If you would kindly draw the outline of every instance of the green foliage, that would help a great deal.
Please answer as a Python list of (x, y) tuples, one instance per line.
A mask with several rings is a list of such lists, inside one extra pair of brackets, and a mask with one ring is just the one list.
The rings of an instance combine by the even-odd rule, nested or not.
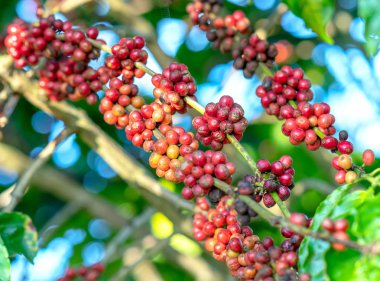
[(31, 219), (25, 214), (19, 213), (13, 212), (15, 213), (0, 213), (0, 235), (11, 257), (17, 254), (21, 254), (25, 256), (30, 262), (32, 262), (37, 253), (38, 248), (37, 243), (37, 233), (35, 228), (32, 223)]
[(307, 26), (317, 33), (321, 39), (330, 44), (334, 43), (334, 41), (327, 32), (326, 29), (327, 24), (331, 19), (333, 15), (335, 7), (333, 0), (283, 0), (283, 1), (293, 13), (299, 17), (303, 18)]
[[(307, 272), (311, 274), (313, 280), (380, 280), (380, 273), (378, 269), (380, 266), (380, 255), (374, 256), (365, 255), (356, 250), (348, 249), (342, 252), (338, 252), (333, 250), (328, 242), (308, 237), (303, 241), (299, 250), (299, 266), (300, 272)], [(361, 244), (369, 245), (375, 241), (379, 241), (380, 235), (378, 230), (380, 227), (380, 211), (378, 207), (380, 203), (380, 195), (374, 195), (373, 189), (363, 190), (357, 190), (350, 193), (351, 185), (346, 185), (336, 190), (322, 202), (315, 214), (311, 228), (314, 231), (321, 231), (320, 225), (325, 218), (329, 217), (334, 220), (341, 218), (347, 219), (350, 223), (350, 228), (348, 232), (351, 239)]]
[(0, 281), (9, 281), (10, 279), (10, 262), (7, 249), (4, 244), (3, 240), (0, 237)]
[(6, 1), (1, 1), (0, 18), (0, 27), (3, 31), (5, 26), (6, 25), (14, 19), (16, 15), (15, 8), (18, 1), (19, 0), (8, 0)]
[(358, 0), (358, 13), (361, 18), (365, 21), (365, 37), (366, 39), (365, 48), (368, 54), (375, 55), (379, 47), (380, 39), (380, 17), (379, 0)]

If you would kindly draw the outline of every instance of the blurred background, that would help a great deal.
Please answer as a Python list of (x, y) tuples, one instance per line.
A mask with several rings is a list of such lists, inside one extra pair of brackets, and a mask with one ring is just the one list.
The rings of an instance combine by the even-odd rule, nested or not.
[[(242, 142), (256, 160), (265, 157), (272, 161), (284, 154), (293, 156), (297, 185), (287, 203), (291, 210), (305, 213), (311, 216), (322, 199), (336, 187), (330, 165), (331, 155), (323, 151), (313, 152), (307, 151), (304, 146), (293, 147), (281, 133), (281, 123), (272, 117), (265, 116), (254, 91), (260, 82), (259, 78), (245, 79), (240, 71), (234, 70), (229, 56), (211, 49), (204, 32), (197, 27), (192, 27), (186, 13), (187, 1), (151, 0), (93, 0), (47, 1), (50, 6), (63, 5), (68, 13), (57, 13), (56, 17), (70, 20), (78, 26), (96, 26), (101, 29), (100, 36), (109, 45), (116, 43), (120, 37), (139, 35), (146, 36), (149, 55), (148, 66), (158, 72), (172, 61), (178, 61), (187, 65), (198, 84), (197, 96), (201, 104), (218, 100), (221, 95), (229, 94), (244, 107), (247, 119), (251, 122)], [(365, 35), (365, 22), (358, 16), (356, 0), (336, 0), (334, 16), (326, 28), (329, 34), (336, 42), (330, 45), (321, 41), (314, 32), (307, 28), (304, 21), (289, 11), (276, 0), (263, 0), (243, 1), (226, 1), (225, 5), (228, 10), (243, 9), (259, 32), (271, 21), (275, 20), (267, 39), (278, 46), (279, 52), (277, 63), (301, 67), (312, 82), (316, 101), (329, 103), (336, 118), (336, 128), (348, 131), (357, 153), (353, 155), (360, 164), (360, 152), (367, 148), (373, 149), (376, 155), (380, 156), (380, 53), (369, 57), (364, 50)], [(62, 198), (59, 193), (43, 186), (59, 183), (43, 183), (43, 178), (39, 181), (33, 181), (29, 190), (17, 209), (30, 215), (39, 232), (41, 248), (33, 266), (25, 258), (16, 256), (12, 263), (12, 281), (26, 280), (43, 281), (55, 280), (63, 274), (67, 266), (91, 265), (102, 260), (107, 252), (107, 245), (118, 232), (120, 226), (86, 211), (82, 207)], [(217, 263), (211, 262), (210, 255), (202, 250), (202, 246), (175, 230), (172, 222), (156, 209), (145, 215), (144, 226), (131, 236), (114, 255), (103, 280), (108, 280), (120, 267), (121, 263), (127, 263), (153, 245), (165, 241), (163, 248), (133, 269), (125, 280), (207, 280), (215, 271), (220, 280), (228, 280), (228, 276)], [(63, 175), (59, 188), (71, 187), (103, 199), (112, 204), (120, 215), (129, 221), (138, 216), (149, 207), (138, 191), (121, 180), (105, 161), (73, 134), (57, 148), (47, 169), (42, 170), (41, 175), (58, 171)], [(19, 159), (3, 159), (3, 161), (23, 162), (28, 157), (32, 158), (63, 129), (63, 123), (21, 100), (7, 126), (2, 132), (0, 155), (11, 148), (20, 155)], [(32, 0), (3, 0), (0, 15), (0, 30), (4, 33), (7, 25), (15, 16), (29, 22), (37, 21), (34, 12), (37, 4)], [(96, 123), (123, 146), (125, 150), (146, 166), (148, 155), (127, 141), (123, 132), (105, 124), (98, 110), (82, 102), (75, 105), (84, 108)], [(19, 171), (6, 165), (0, 165), (0, 192), (6, 193), (7, 188), (13, 185), (19, 177)], [(261, 238), (270, 235), (280, 239), (279, 232), (258, 219), (251, 224), (254, 230)], [(152, 88), (149, 77), (145, 76), (137, 82), (143, 95), (152, 98)], [(175, 123), (191, 130), (191, 116), (175, 116)], [(163, 185), (172, 191), (180, 192), (180, 187), (160, 179)], [(249, 172), (243, 163), (235, 180)], [(104, 53), (99, 61), (93, 63), (94, 68), (101, 65), (104, 59)], [(226, 151), (234, 160), (239, 160), (227, 146)], [(0, 195), (0, 205), (6, 205), (5, 197)]]

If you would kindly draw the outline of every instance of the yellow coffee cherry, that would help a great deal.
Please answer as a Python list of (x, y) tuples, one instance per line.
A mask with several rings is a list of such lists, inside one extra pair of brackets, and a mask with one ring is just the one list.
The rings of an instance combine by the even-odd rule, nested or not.
[(338, 157), (338, 164), (342, 169), (347, 170), (351, 168), (352, 166), (352, 159), (349, 155), (345, 154), (343, 154)]
[(354, 182), (357, 178), (357, 174), (353, 171), (348, 171), (346, 174), (345, 179), (346, 183), (348, 183), (349, 184)]

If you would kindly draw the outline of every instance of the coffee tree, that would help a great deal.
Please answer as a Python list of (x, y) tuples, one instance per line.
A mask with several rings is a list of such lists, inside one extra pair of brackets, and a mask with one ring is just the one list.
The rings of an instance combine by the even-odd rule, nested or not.
[[(23, 255), (30, 263), (54, 236), (67, 236), (69, 229), (82, 228), (92, 217), (104, 219), (99, 231), (109, 224), (115, 231), (101, 238), (106, 246), (99, 257), (84, 261), (79, 253), (85, 245), (82, 239), (69, 260), (62, 258), (60, 271), (48, 280), (176, 280), (296, 280), (380, 280), (379, 202), (379, 170), (375, 166), (375, 154), (371, 149), (355, 150), (347, 129), (335, 127), (334, 107), (315, 95), (312, 80), (285, 48), (293, 40), (278, 27), (279, 19), (290, 11), (304, 21), (319, 37), (314, 39), (333, 44), (331, 26), (335, 7), (333, 1), (283, 1), (269, 14), (262, 14), (250, 3), (240, 6), (222, 0), (197, 0), (190, 2), (157, 3), (149, 1), (106, 1), (109, 13), (92, 14), (96, 1), (53, 1), (35, 2), (35, 20), (31, 22), (18, 18), (8, 21), (4, 30), (0, 70), (3, 137), (1, 167), (21, 173), (16, 183), (3, 191), (0, 218), (0, 280), (10, 280), (11, 263)], [(199, 84), (213, 65), (232, 60), (233, 71), (248, 80), (261, 80), (249, 92), (270, 124), (253, 124), (247, 113), (251, 108), (237, 102), (238, 93), (223, 94), (200, 105), (198, 99), (205, 100)], [(211, 48), (195, 54), (183, 47), (175, 60), (165, 55), (158, 45), (154, 27), (163, 11), (171, 11), (208, 40)], [(47, 145), (35, 152), (31, 160), (15, 147), (41, 145), (45, 139), (31, 130), (29, 120), (36, 110), (47, 113), (41, 124), (54, 118), (63, 122), (61, 130), (52, 137)], [(78, 164), (63, 173), (45, 165), (59, 147), (75, 135), (84, 152)], [(111, 168), (120, 178), (107, 183), (113, 186), (101, 193), (87, 192), (77, 183), (78, 178), (90, 179), (86, 171), (92, 166), (90, 158), (98, 157), (98, 173)], [(377, 52), (378, 15), (371, 1), (358, 1), (358, 13), (366, 22), (366, 50), (370, 56)], [(103, 37), (105, 31), (120, 35), (116, 42)], [(102, 16), (113, 23), (113, 27), (99, 23)], [(318, 196), (310, 197), (309, 189), (316, 189)], [(148, 267), (142, 272), (135, 271), (143, 264)], [(182, 121), (191, 117), (191, 128)], [(157, 60), (162, 67), (150, 67)], [(196, 252), (196, 258), (188, 253), (189, 249)], [(41, 280), (29, 273), (30, 280)], [(150, 259), (158, 256), (153, 266)], [(206, 250), (199, 252), (199, 244)], [(173, 33), (169, 36), (186, 36)]]

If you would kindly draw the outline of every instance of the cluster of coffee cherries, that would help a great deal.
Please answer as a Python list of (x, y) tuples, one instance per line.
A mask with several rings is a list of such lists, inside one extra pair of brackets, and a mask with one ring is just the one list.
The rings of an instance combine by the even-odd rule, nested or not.
[[(116, 44), (112, 46), (111, 50), (112, 54), (106, 58), (103, 65), (97, 70), (102, 86), (109, 82), (109, 89), (105, 85), (101, 88), (106, 92), (100, 103), (99, 110), (103, 114), (105, 122), (109, 124), (114, 125), (119, 129), (124, 129), (129, 123), (129, 115), (126, 109), (129, 105), (139, 110), (145, 104), (145, 100), (138, 94), (138, 88), (134, 83), (134, 77), (140, 78), (144, 76), (145, 72), (135, 67), (135, 62), (139, 62), (146, 63), (148, 56), (147, 52), (143, 48), (145, 45), (145, 41), (141, 36), (136, 36), (132, 38), (123, 38)], [(131, 133), (126, 130), (127, 138), (131, 140)], [(140, 143), (142, 139), (137, 137), (135, 143)]]
[[(96, 28), (89, 28), (86, 33), (73, 29), (71, 23), (58, 21), (51, 17), (40, 20), (39, 27), (53, 30), (54, 37), (41, 54), (48, 59), (46, 66), (40, 73), (42, 88), (49, 83), (42, 79), (47, 77), (49, 82), (56, 81), (59, 86), (56, 94), (49, 94), (57, 99), (70, 98), (77, 101), (76, 95), (64, 96), (60, 94), (61, 88), (74, 87), (74, 94), (78, 91), (81, 97), (93, 96), (100, 88), (104, 90), (105, 95), (100, 104), (100, 108), (106, 122), (124, 130), (132, 143), (148, 152), (152, 152), (149, 161), (150, 166), (156, 169), (156, 175), (174, 182), (184, 182), (185, 186), (182, 191), (182, 196), (187, 200), (197, 197), (197, 204), (202, 211), (194, 217), (194, 233), (197, 240), (207, 239), (207, 248), (213, 252), (216, 259), (225, 260), (233, 276), (246, 280), (262, 279), (267, 281), (274, 280), (274, 274), (290, 279), (297, 274), (293, 271), (297, 261), (296, 252), (302, 239), (300, 235), (290, 232), (282, 231), (286, 238), (280, 247), (274, 247), (271, 239), (260, 240), (254, 236), (250, 228), (241, 224), (256, 214), (246, 208), (244, 212), (240, 202), (232, 200), (214, 187), (216, 179), (223, 181), (229, 185), (232, 181), (232, 176), (235, 172), (235, 166), (228, 161), (224, 153), (217, 151), (227, 142), (225, 134), (232, 134), (239, 140), (247, 126), (243, 109), (227, 96), (222, 97), (218, 103), (206, 105), (205, 117), (198, 118), (193, 123), (202, 142), (211, 145), (214, 150), (202, 151), (198, 150), (199, 144), (192, 133), (187, 132), (181, 127), (172, 125), (172, 115), (177, 111), (181, 113), (186, 109), (183, 97), (192, 97), (196, 90), (195, 82), (184, 65), (173, 63), (160, 74), (153, 77), (152, 82), (155, 87), (156, 102), (144, 106), (145, 100), (138, 95), (138, 89), (134, 83), (134, 77), (141, 78), (144, 73), (136, 66), (136, 62), (147, 63), (147, 53), (143, 49), (145, 42), (142, 37), (124, 38), (111, 48), (113, 54), (105, 59), (104, 66), (96, 71), (91, 69), (88, 65), (89, 60), (99, 57), (99, 49), (93, 47), (92, 43), (103, 44), (97, 39), (98, 32)], [(266, 206), (271, 208), (275, 203), (269, 192), (276, 192), (283, 201), (289, 197), (293, 182), (294, 171), (291, 167), (291, 157), (283, 157), (278, 161), (272, 162), (260, 160), (257, 165), (258, 171), (257, 175), (245, 177), (238, 187), (239, 193), (252, 196), (257, 202), (263, 201)], [(89, 280), (96, 280), (101, 270), (90, 269), (73, 271), (61, 280), (83, 276)], [(215, 210), (210, 208), (206, 195), (218, 205)], [(32, 27), (27, 25), (25, 38), (33, 34)], [(220, 237), (228, 237), (224, 244), (217, 244)], [(10, 35), (24, 34), (22, 28)], [(207, 1), (196, 1), (205, 5)], [(105, 87), (106, 82), (109, 88)]]
[(248, 125), (248, 121), (244, 116), (244, 110), (239, 104), (235, 103), (232, 97), (225, 95), (220, 98), (219, 102), (215, 103), (211, 102), (206, 105), (204, 115), (195, 117), (192, 122), (193, 127), (197, 130), (196, 137), (204, 146), (211, 146), (213, 150), (218, 151), (222, 149), (224, 144), (229, 143), (227, 136), (228, 134), (236, 137), (236, 139), (240, 140)]
[(190, 157), (190, 155), (199, 148), (199, 144), (191, 132), (186, 132), (182, 127), (178, 126), (160, 125), (159, 129), (159, 133), (165, 137), (161, 137), (154, 142), (152, 149), (153, 153), (150, 155), (149, 162), (150, 166), (155, 169), (157, 176), (166, 178), (167, 180), (178, 183), (184, 181), (184, 175), (180, 173), (179, 169), (181, 164), (179, 157)]
[[(305, 281), (310, 280), (309, 276), (305, 274), (298, 276), (295, 269), (298, 261), (298, 257), (297, 250), (302, 240), (301, 236), (294, 234), (291, 238), (284, 241), (280, 247), (276, 247), (273, 240), (268, 237), (262, 240), (255, 234), (249, 226), (242, 226), (237, 219), (237, 213), (233, 205), (233, 200), (228, 196), (224, 196), (214, 210), (205, 197), (198, 197), (196, 201), (199, 211), (194, 215), (193, 226), (193, 231), (195, 239), (199, 241), (205, 241), (205, 249), (210, 252), (216, 260), (225, 262), (232, 276), (248, 281), (255, 280), (263, 280), (267, 281), (278, 280), (301, 280)], [(276, 275), (278, 279), (274, 279)]]
[[(278, 52), (275, 45), (271, 45), (265, 40), (259, 38), (256, 34), (252, 32), (250, 20), (246, 16), (243, 11), (237, 10), (230, 14), (223, 17), (218, 17), (219, 7), (215, 11), (208, 9), (203, 9), (207, 6), (197, 0), (193, 3), (188, 5), (188, 11), (194, 25), (198, 25), (202, 30), (207, 31), (206, 35), (207, 39), (211, 42), (214, 49), (218, 49), (223, 53), (231, 53), (234, 60), (234, 67), (237, 69), (243, 69), (243, 75), (247, 78), (251, 78), (257, 70), (259, 63), (264, 63), (269, 69), (273, 67), (274, 60)], [(205, 2), (217, 2), (215, 1), (202, 1)], [(209, 4), (214, 7), (216, 4)]]
[(88, 267), (84, 267), (84, 266), (77, 269), (71, 267), (66, 270), (65, 275), (57, 280), (58, 281), (66, 281), (73, 280), (77, 278), (81, 278), (81, 280), (90, 281), (97, 281), (99, 278), (101, 274), (105, 270), (105, 266), (102, 263), (98, 263)]
[[(294, 170), (292, 167), (292, 159), (289, 155), (284, 155), (277, 161), (271, 163), (266, 159), (259, 159), (256, 164), (258, 172), (254, 175), (248, 175), (238, 182), (237, 186), (239, 194), (249, 196), (258, 203), (262, 201), (265, 206), (269, 208), (273, 207), (276, 203), (271, 193), (277, 193), (279, 197), (282, 201), (286, 201), (290, 197), (290, 193), (294, 186)], [(243, 223), (249, 223), (250, 219), (258, 215), (253, 211), (243, 202), (239, 200), (236, 200), (235, 207), (239, 215), (239, 220)]]
[(109, 88), (105, 88), (104, 95), (100, 102), (99, 111), (103, 114), (104, 120), (107, 124), (114, 125), (119, 129), (125, 128), (129, 123), (129, 115), (125, 108), (131, 105), (135, 108), (141, 108), (145, 103), (143, 98), (138, 95), (138, 88), (134, 83), (130, 83), (129, 79), (123, 78), (117, 78), (115, 77), (110, 79), (109, 84)]
[[(322, 147), (333, 152), (337, 152), (343, 155), (334, 157), (332, 161), (332, 165), (337, 171), (335, 177), (336, 183), (352, 183), (364, 171), (360, 168), (353, 164), (349, 156), (354, 150), (353, 144), (348, 139), (348, 135), (347, 131), (343, 130), (339, 132), (339, 138), (332, 136), (337, 132), (334, 126), (335, 118), (330, 112), (330, 106), (326, 103), (309, 103), (313, 98), (310, 81), (304, 77), (304, 72), (300, 69), (293, 69), (288, 66), (284, 66), (271, 77), (265, 78), (262, 84), (256, 90), (257, 96), (261, 98), (261, 104), (265, 109), (267, 114), (276, 116), (280, 120), (284, 119), (285, 121), (282, 126), (282, 130), (283, 134), (289, 137), (289, 141), (294, 145), (298, 145), (304, 142), (309, 150), (316, 150)], [(372, 150), (366, 150), (363, 154), (363, 163), (370, 166), (374, 161), (374, 155)]]
[[(335, 238), (344, 241), (350, 240), (350, 238), (347, 232), (349, 225), (348, 221), (345, 219), (339, 219), (335, 221), (329, 218), (327, 218), (323, 220), (321, 225), (323, 229), (329, 232)], [(338, 242), (334, 242), (336, 243), (332, 243), (332, 247), (337, 251), (342, 251), (346, 249), (346, 246)]]
[(195, 98), (194, 94), (196, 93), (197, 88), (194, 79), (189, 72), (187, 66), (183, 64), (175, 63), (171, 63), (168, 67), (163, 70), (162, 74), (157, 74), (153, 75), (152, 79), (152, 83), (155, 87), (153, 93), (157, 100), (161, 101), (163, 103), (172, 106), (173, 112), (186, 113), (186, 102), (184, 101), (184, 97), (190, 97)]
[(185, 156), (180, 168), (177, 172), (177, 178), (181, 178), (185, 185), (181, 192), (184, 199), (189, 200), (193, 198), (207, 195), (214, 186), (214, 177), (229, 184), (232, 182), (232, 176), (235, 172), (235, 167), (232, 163), (228, 161), (226, 156), (223, 152), (208, 150), (205, 152), (198, 150)]
[(165, 111), (165, 105), (154, 102), (150, 104), (142, 106), (140, 110), (133, 110), (129, 115), (129, 122), (125, 129), (126, 135), (128, 140), (131, 140), (134, 145), (138, 147), (144, 147), (148, 152), (152, 150), (154, 144), (153, 137), (153, 131), (161, 124), (170, 125), (172, 121), (172, 117), (171, 112)]
[(143, 50), (145, 43), (144, 37), (136, 36), (132, 38), (128, 38), (128, 37), (120, 39), (119, 43), (112, 46), (111, 50), (112, 54), (105, 59), (104, 66), (98, 69), (102, 72), (102, 82), (105, 84), (109, 79), (113, 77), (117, 77), (121, 75), (128, 79), (132, 79), (132, 81), (134, 77), (140, 78), (144, 76), (145, 72), (135, 67), (135, 62), (140, 62), (146, 64), (148, 56), (147, 50)]
[(209, 41), (212, 42), (212, 47), (215, 49), (219, 49), (222, 53), (226, 53), (230, 52), (234, 49), (235, 43), (235, 36), (242, 34), (246, 35), (250, 33), (251, 29), (249, 20), (241, 10), (235, 10), (232, 15), (228, 15), (224, 18), (220, 17), (216, 17), (212, 22), (207, 31), (206, 36)]
[(186, 8), (187, 12), (190, 16), (191, 20), (194, 25), (198, 25), (204, 31), (209, 29), (212, 23), (212, 21), (220, 11), (224, 1), (222, 0), (194, 0), (193, 3), (189, 3)]
[(100, 90), (102, 85), (99, 81), (97, 72), (88, 65), (89, 61), (99, 57), (99, 50), (93, 47), (89, 40), (94, 40), (99, 43), (104, 43), (100, 40), (96, 40), (98, 35), (98, 30), (94, 27), (88, 28), (86, 32), (77, 29), (73, 29), (72, 24), (68, 21), (64, 22), (60, 20), (56, 20), (53, 15), (46, 18), (40, 18), (37, 25), (31, 25), (26, 23), (21, 20), (17, 20), (8, 26), (7, 31), (8, 34), (5, 40), (5, 44), (8, 52), (15, 60), (15, 66), (19, 68), (23, 68), (27, 66), (36, 66), (43, 56), (47, 61), (45, 67), (39, 70), (40, 82), (40, 87), (46, 90), (48, 97), (53, 100), (62, 100), (68, 98), (75, 101), (86, 98), (88, 102), (92, 104), (97, 101), (96, 92)]
[(280, 71), (275, 72), (274, 77), (269, 77), (265, 78), (261, 86), (256, 89), (257, 96), (261, 98), (261, 104), (266, 110), (267, 114), (276, 116), (279, 119), (286, 119), (282, 126), (282, 132), (289, 137), (289, 141), (294, 145), (298, 145), (303, 142), (305, 142), (309, 150), (317, 150), (320, 146), (333, 151), (338, 149), (342, 153), (350, 154), (354, 150), (352, 145), (345, 136), (339, 141), (333, 136), (336, 131), (334, 126), (335, 118), (330, 112), (330, 106), (325, 103), (316, 103), (312, 104), (308, 102), (313, 98), (310, 81), (304, 78), (304, 72), (300, 69), (293, 69), (288, 66), (283, 66)]
[(239, 69), (243, 69), (243, 73), (246, 78), (251, 78), (255, 73), (260, 63), (265, 64), (268, 68), (272, 68), (274, 63), (275, 58), (278, 53), (278, 51), (275, 45), (270, 45), (266, 40), (260, 39), (257, 35), (253, 33), (247, 38), (242, 39), (239, 43), (238, 48), (234, 49), (232, 53), (234, 60), (234, 68)]
[[(335, 156), (332, 160), (332, 164), (333, 168), (337, 171), (335, 175), (335, 181), (340, 184), (348, 183), (349, 184), (354, 182), (358, 178), (358, 174), (364, 173), (364, 170), (353, 163), (351, 156), (348, 154), (340, 154), (342, 155)], [(363, 152), (362, 156), (363, 164), (365, 165), (369, 165), (373, 164), (375, 158), (373, 150), (368, 149)], [(345, 140), (347, 139), (348, 135), (346, 131), (341, 131), (339, 134), (340, 143), (339, 141), (339, 145), (345, 144)], [(350, 143), (347, 145), (350, 149), (348, 152), (352, 150)], [(338, 150), (341, 152), (341, 149)]]

